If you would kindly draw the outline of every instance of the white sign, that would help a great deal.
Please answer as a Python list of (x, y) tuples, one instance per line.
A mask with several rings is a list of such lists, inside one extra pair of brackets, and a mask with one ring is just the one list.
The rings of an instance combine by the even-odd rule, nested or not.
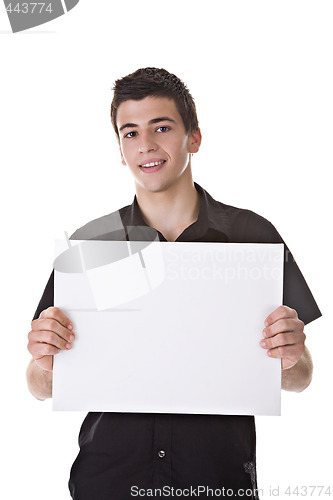
[(261, 415), (280, 415), (281, 360), (269, 358), (260, 345), (265, 318), (282, 303), (283, 285), (283, 244), (244, 244), (218, 243), (74, 241), (68, 250), (58, 245), (57, 253), (64, 252), (55, 260), (55, 305), (63, 309), (73, 323), (76, 339), (70, 351), (62, 351), (54, 357), (53, 406), (54, 410), (70, 410), (128, 412)]

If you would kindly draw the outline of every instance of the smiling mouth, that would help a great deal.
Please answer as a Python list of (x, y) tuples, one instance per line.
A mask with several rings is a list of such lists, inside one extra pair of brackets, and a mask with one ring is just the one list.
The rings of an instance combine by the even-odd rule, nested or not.
[(156, 166), (162, 165), (167, 160), (162, 160), (158, 161), (147, 163), (140, 165), (140, 167), (145, 168), (150, 168)]

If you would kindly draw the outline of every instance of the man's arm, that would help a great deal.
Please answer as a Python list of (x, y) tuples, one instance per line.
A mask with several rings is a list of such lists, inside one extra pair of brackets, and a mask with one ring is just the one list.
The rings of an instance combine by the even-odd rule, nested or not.
[(27, 379), (28, 387), (31, 393), (39, 400), (44, 400), (52, 397), (52, 386), (53, 372), (45, 370), (39, 367), (35, 360), (32, 358), (27, 368)]
[(304, 323), (299, 319), (296, 311), (286, 306), (280, 306), (267, 317), (265, 321), (265, 327), (263, 331), (263, 338), (260, 343), (262, 348), (267, 349), (267, 353), (270, 357), (277, 358), (281, 358), (282, 374), (282, 389), (289, 391), (300, 392), (304, 390), (311, 383), (313, 368), (312, 359), (309, 351), (305, 346)]
[(311, 355), (306, 346), (305, 351), (294, 366), (288, 369), (282, 370), (282, 389), (289, 391), (300, 392), (307, 388), (310, 383), (311, 383), (313, 370), (313, 365)]
[(60, 308), (50, 307), (41, 313), (38, 319), (31, 322), (31, 330), (28, 335), (28, 349), (32, 357), (26, 372), (28, 387), (30, 391), (37, 399), (42, 400), (52, 397), (53, 356), (63, 350), (70, 350), (75, 337), (73, 330), (73, 326), (70, 321)]

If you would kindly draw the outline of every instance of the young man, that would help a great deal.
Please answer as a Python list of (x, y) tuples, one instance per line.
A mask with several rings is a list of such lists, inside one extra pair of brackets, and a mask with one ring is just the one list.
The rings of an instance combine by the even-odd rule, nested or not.
[[(122, 163), (129, 168), (134, 178), (136, 195), (132, 204), (114, 213), (91, 222), (74, 233), (72, 239), (130, 239), (129, 227), (140, 226), (140, 239), (150, 239), (153, 227), (162, 241), (239, 242), (278, 243), (283, 241), (273, 226), (266, 220), (250, 211), (235, 208), (216, 201), (192, 179), (191, 156), (200, 149), (201, 137), (194, 102), (188, 90), (178, 78), (162, 69), (144, 68), (116, 82), (111, 110), (112, 123), (118, 139)], [(151, 496), (147, 489), (168, 488), (183, 489), (183, 496), (197, 496), (199, 485), (214, 489), (233, 490), (233, 498), (243, 498), (245, 490), (253, 490), (252, 498), (256, 498), (255, 437), (254, 418), (250, 416), (163, 414), (88, 413), (80, 432), (80, 452), (72, 467), (69, 485), (72, 497), (77, 500), (128, 499), (134, 496)], [(282, 387), (287, 390), (300, 391), (306, 388), (311, 381), (312, 369), (311, 357), (305, 345), (304, 325), (320, 316), (320, 312), (304, 279), (290, 253), (285, 246), (284, 304), (263, 320), (263, 338), (260, 345), (273, 358), (282, 358)], [(28, 348), (33, 357), (27, 371), (29, 389), (39, 399), (51, 398), (53, 356), (63, 349), (70, 349), (76, 337), (70, 319), (60, 310), (53, 307), (53, 276), (52, 274), (35, 315), (29, 337)], [(124, 231), (115, 230), (115, 217), (120, 218)], [(207, 496), (201, 490), (200, 497)]]

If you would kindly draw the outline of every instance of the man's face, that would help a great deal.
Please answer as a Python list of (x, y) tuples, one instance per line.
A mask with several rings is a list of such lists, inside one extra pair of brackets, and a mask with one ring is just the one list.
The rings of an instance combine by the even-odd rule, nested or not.
[(148, 97), (139, 101), (129, 100), (122, 103), (119, 107), (117, 113), (117, 124), (120, 140), (120, 148), (123, 164), (129, 167), (133, 175), (138, 189), (142, 189), (153, 192), (164, 191), (180, 180), (190, 163), (190, 154), (198, 151), (201, 140), (201, 135), (199, 130), (191, 134), (187, 134), (181, 117), (178, 111), (174, 100), (162, 97)]

